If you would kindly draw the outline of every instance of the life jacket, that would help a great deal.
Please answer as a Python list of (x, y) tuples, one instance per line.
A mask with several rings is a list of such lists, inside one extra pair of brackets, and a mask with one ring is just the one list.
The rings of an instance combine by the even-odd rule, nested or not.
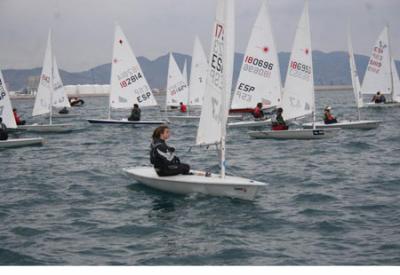
[(263, 118), (264, 116), (264, 114), (262, 110), (258, 107), (257, 106), (254, 110), (253, 114), (254, 118)]
[(187, 108), (185, 104), (182, 104), (180, 107), (180, 111), (184, 113), (187, 112)]
[(326, 114), (326, 120), (329, 121), (335, 120), (335, 118), (331, 113), (327, 113), (329, 114)]
[(288, 126), (286, 125), (280, 124), (276, 124), (278, 125), (273, 125), (272, 128), (272, 130), (276, 131), (277, 130), (288, 130)]
[(19, 117), (15, 111), (14, 110), (13, 114), (17, 125), (18, 125), (22, 122), (21, 121)]

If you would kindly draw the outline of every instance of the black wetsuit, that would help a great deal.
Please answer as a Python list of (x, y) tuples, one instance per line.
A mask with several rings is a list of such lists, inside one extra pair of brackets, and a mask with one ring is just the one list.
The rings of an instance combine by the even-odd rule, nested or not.
[(133, 108), (131, 114), (128, 119), (128, 121), (140, 121), (141, 117), (141, 110), (138, 108)]
[(190, 166), (186, 164), (180, 162), (179, 158), (175, 154), (175, 148), (168, 146), (163, 139), (158, 139), (153, 141), (151, 145), (150, 156), (150, 160), (159, 176), (171, 176), (181, 174), (189, 174)]
[(8, 138), (8, 131), (6, 125), (4, 123), (0, 123), (0, 140), (7, 140)]

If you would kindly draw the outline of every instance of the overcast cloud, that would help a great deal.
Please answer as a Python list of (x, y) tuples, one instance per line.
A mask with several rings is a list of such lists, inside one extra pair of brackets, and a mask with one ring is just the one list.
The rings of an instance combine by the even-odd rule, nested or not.
[[(0, 68), (5, 69), (12, 68), (16, 69), (40, 67), (42, 64), (48, 30), (51, 26), (53, 33), (54, 48), (60, 68), (73, 72), (85, 70), (106, 63), (111, 61), (114, 22), (118, 21), (127, 36), (136, 55), (153, 59), (172, 51), (191, 55), (194, 36), (199, 35), (205, 49), (209, 51), (210, 33), (215, 13), (216, 0), (4, 0), (0, 0)], [(328, 52), (345, 50), (347, 23), (351, 19), (353, 42), (356, 53), (369, 55), (373, 44), (385, 24), (389, 24), (393, 54), (396, 59), (400, 59), (400, 0), (310, 0), (310, 12), (313, 49)], [(269, 0), (269, 9), (277, 46), (280, 51), (290, 51), (296, 26), (304, 4), (304, 0)], [(250, 32), (262, 0), (236, 0), (236, 52), (244, 52)]]

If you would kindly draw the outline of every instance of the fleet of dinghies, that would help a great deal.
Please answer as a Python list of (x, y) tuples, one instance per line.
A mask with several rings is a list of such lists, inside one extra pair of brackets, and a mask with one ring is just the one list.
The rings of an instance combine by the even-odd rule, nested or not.
[(67, 97), (65, 93), (62, 81), (59, 72), (55, 56), (54, 55), (52, 45), (52, 35), (50, 30), (48, 37), (46, 51), (42, 71), (33, 109), (32, 116), (49, 115), (49, 124), (40, 124), (24, 125), (18, 126), (18, 129), (35, 132), (54, 133), (63, 133), (72, 131), (75, 127), (75, 125), (68, 123), (61, 124), (53, 123), (53, 108), (71, 107)]
[[(231, 131), (244, 131), (253, 139), (298, 139), (309, 140), (330, 138), (336, 136), (341, 129), (373, 129), (379, 127), (382, 121), (361, 119), (361, 108), (373, 106), (400, 106), (400, 81), (391, 51), (388, 26), (384, 28), (374, 46), (363, 81), (361, 85), (356, 65), (350, 31), (347, 36), (349, 64), (355, 103), (358, 113), (358, 118), (354, 120), (345, 120), (332, 124), (326, 124), (322, 121), (316, 121), (316, 110), (310, 24), (307, 0), (297, 26), (287, 71), (284, 88), (282, 86), (278, 54), (269, 17), (268, 6), (263, 2), (251, 31), (250, 37), (243, 59), (236, 85), (232, 88), (235, 30), (234, 0), (217, 0), (216, 16), (212, 31), (212, 41), (208, 60), (198, 37), (195, 37), (189, 79), (187, 59), (182, 72), (171, 52), (169, 56), (164, 119), (150, 120), (130, 121), (126, 119), (112, 119), (112, 109), (130, 109), (136, 104), (145, 109), (159, 106), (127, 39), (120, 26), (116, 24), (114, 36), (108, 114), (106, 119), (88, 119), (89, 124), (158, 125), (169, 123), (169, 119), (199, 120), (195, 146), (205, 147), (216, 146), (219, 152), (220, 174), (210, 174), (195, 170), (189, 175), (159, 177), (153, 167), (143, 166), (122, 169), (136, 181), (157, 189), (180, 194), (199, 193), (250, 200), (254, 198), (259, 188), (265, 188), (267, 184), (249, 179), (226, 175), (226, 148), (227, 128), (239, 128)], [(47, 133), (60, 133), (72, 131), (76, 125), (68, 123), (61, 124), (53, 123), (53, 108), (71, 107), (65, 92), (52, 46), (52, 36), (50, 31), (39, 85), (33, 109), (32, 116), (49, 115), (49, 124), (37, 124), (17, 126), (12, 110), (11, 101), (0, 70), (0, 116), (9, 129), (33, 131)], [(268, 130), (271, 126), (271, 119), (257, 120), (252, 119), (228, 123), (228, 119), (243, 116), (229, 116), (229, 111), (249, 113), (260, 102), (264, 110), (283, 109), (283, 115), (286, 121), (295, 122), (298, 128), (282, 130)], [(0, 140), (0, 148), (17, 147), (43, 144), (42, 137)], [(391, 99), (384, 104), (368, 103), (364, 102), (364, 97), (374, 95), (378, 90)], [(179, 108), (181, 103), (185, 104), (191, 112), (184, 115), (172, 115), (168, 109)], [(195, 107), (201, 107), (201, 113), (194, 112)], [(258, 130), (248, 131), (250, 127), (258, 127)], [(312, 121), (305, 123), (297, 123), (308, 119)]]
[(293, 129), (275, 131), (275, 130), (252, 131), (248, 132), (250, 137), (258, 139), (320, 139), (333, 137), (337, 133), (337, 129), (316, 130), (315, 125), (315, 99), (311, 40), (311, 36), (308, 9), (308, 2), (306, 1), (301, 18), (297, 26), (294, 43), (289, 61), (284, 91), (281, 104), (284, 111), (285, 119), (290, 120), (312, 116), (313, 124), (312, 129)]
[(216, 18), (213, 29), (212, 42), (206, 82), (206, 86), (196, 141), (197, 145), (216, 145), (219, 149), (221, 171), (220, 175), (212, 174), (207, 178), (201, 172), (193, 171), (193, 175), (181, 175), (166, 177), (159, 177), (153, 167), (137, 167), (125, 169), (125, 172), (132, 176), (135, 180), (151, 187), (165, 191), (182, 194), (195, 193), (201, 193), (210, 195), (223, 196), (252, 200), (260, 187), (266, 187), (265, 183), (259, 182), (244, 178), (229, 176), (225, 176), (225, 153), (226, 125), (228, 116), (233, 70), (234, 46), (234, 2), (229, 0), (218, 0)]

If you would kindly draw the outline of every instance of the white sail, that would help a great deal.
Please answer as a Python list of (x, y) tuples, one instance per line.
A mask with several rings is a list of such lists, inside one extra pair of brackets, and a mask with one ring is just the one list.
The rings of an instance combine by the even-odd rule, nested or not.
[(188, 101), (188, 87), (187, 83), (176, 62), (172, 54), (170, 52), (169, 61), (168, 74), (167, 85), (167, 89), (166, 106), (179, 106), (180, 102), (187, 103)]
[(182, 73), (187, 84), (188, 86), (189, 84), (188, 76), (187, 67), (187, 60), (185, 59), (184, 65)]
[(392, 67), (393, 83), (393, 87), (392, 100), (396, 102), (400, 102), (400, 82), (397, 67), (396, 67), (394, 59), (392, 59), (392, 63), (391, 61)]
[(352, 83), (353, 91), (357, 108), (361, 108), (363, 105), (363, 97), (361, 91), (361, 87), (355, 61), (354, 54), (351, 37), (350, 32), (348, 34), (348, 49), (350, 69)]
[(131, 48), (128, 41), (121, 28), (117, 24), (115, 31), (112, 65), (111, 76), (110, 107), (123, 109), (132, 108), (133, 104), (138, 104), (140, 106), (156, 106), (157, 103), (149, 85)]
[(51, 101), (53, 90), (53, 58), (51, 36), (51, 30), (48, 36), (47, 46), (39, 84), (38, 89), (36, 96), (33, 110), (32, 115), (35, 116), (50, 113), (51, 111)]
[(277, 51), (274, 40), (267, 7), (264, 1), (252, 30), (250, 38), (243, 60), (236, 88), (233, 96), (232, 109), (253, 108), (260, 102), (266, 107), (276, 106), (281, 104), (281, 80), (278, 57)]
[(285, 119), (292, 119), (301, 117), (310, 114), (314, 111), (314, 88), (313, 71), (312, 56), (311, 39), (308, 9), (308, 2), (306, 2), (304, 9), (297, 28), (294, 43), (289, 61), (282, 101), (282, 107), (284, 111), (284, 115)]
[(379, 36), (379, 37), (373, 48), (371, 56), (367, 67), (362, 86), (362, 93), (370, 95), (375, 94), (379, 91), (384, 94), (391, 94), (392, 90), (391, 75), (391, 67), (389, 45), (388, 29), (389, 28), (385, 27)]
[(196, 36), (193, 50), (191, 70), (190, 78), (189, 95), (189, 105), (191, 106), (198, 105), (196, 106), (202, 105), (205, 88), (207, 73), (208, 62), (199, 38)]
[[(210, 56), (207, 76), (206, 81), (206, 87), (197, 136), (196, 143), (199, 145), (204, 144), (223, 143), (226, 133), (226, 123), (229, 110), (229, 104), (231, 91), (233, 71), (234, 51), (234, 1), (230, 0), (218, 0), (216, 18), (213, 28), (213, 32)], [(220, 154), (224, 154), (223, 147)], [(223, 170), (223, 164), (221, 170)]]
[(16, 122), (13, 114), (11, 102), (3, 77), (1, 70), (0, 73), (0, 116), (2, 119), (4, 124), (9, 128), (17, 128)]
[(53, 82), (53, 106), (56, 107), (71, 107), (67, 96), (66, 95), (60, 74), (58, 68), (55, 56), (53, 56), (53, 73), (54, 77)]

